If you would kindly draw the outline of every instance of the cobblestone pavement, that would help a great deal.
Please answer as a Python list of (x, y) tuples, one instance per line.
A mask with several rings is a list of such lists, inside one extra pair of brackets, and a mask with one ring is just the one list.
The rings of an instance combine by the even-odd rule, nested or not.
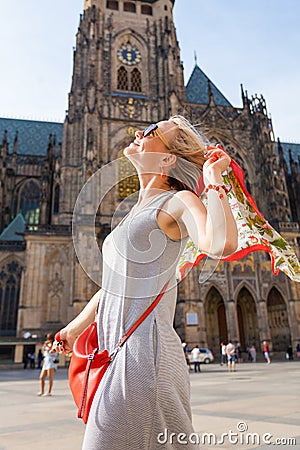
[[(238, 364), (236, 373), (228, 373), (226, 368), (216, 364), (201, 366), (202, 373), (191, 373), (193, 421), (197, 435), (189, 436), (171, 436), (172, 430), (163, 430), (160, 439), (162, 449), (167, 448), (165, 442), (182, 442), (183, 449), (188, 446), (183, 442), (200, 442), (200, 448), (209, 449), (218, 447), (222, 449), (268, 449), (273, 448), (300, 449), (300, 362), (275, 362), (268, 365), (264, 363), (250, 364)], [(52, 397), (37, 397), (39, 386), (38, 380), (39, 370), (0, 370), (0, 393), (1, 397), (0, 408), (0, 450), (48, 450), (52, 448), (59, 450), (80, 450), (85, 426), (76, 416), (76, 411), (68, 388), (67, 373), (66, 369), (58, 369), (55, 379)], [(281, 438), (280, 445), (274, 442)], [(115, 448), (110, 450), (123, 450)]]

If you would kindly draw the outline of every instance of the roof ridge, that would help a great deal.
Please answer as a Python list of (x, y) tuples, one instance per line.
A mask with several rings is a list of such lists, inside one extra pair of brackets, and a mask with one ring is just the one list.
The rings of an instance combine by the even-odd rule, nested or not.
[(25, 229), (26, 221), (21, 211), (12, 219), (12, 220), (2, 232), (0, 235), (0, 241), (24, 241), (24, 237), (17, 234), (18, 233), (24, 233)]
[(216, 106), (226, 106), (233, 107), (231, 103), (227, 99), (218, 88), (205, 73), (199, 66), (197, 63), (196, 63), (186, 86), (187, 101), (190, 103), (209, 104), (209, 82), (210, 84), (214, 102)]

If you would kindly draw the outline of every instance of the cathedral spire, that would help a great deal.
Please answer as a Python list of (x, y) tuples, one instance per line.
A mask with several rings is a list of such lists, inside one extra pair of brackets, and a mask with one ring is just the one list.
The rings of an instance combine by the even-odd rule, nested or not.
[(211, 82), (208, 78), (208, 93), (209, 105), (211, 106), (215, 106), (215, 102), (214, 100), (212, 88), (211, 83)]
[(283, 169), (286, 174), (287, 172), (287, 164), (285, 158), (284, 159), (283, 149), (279, 137), (277, 140), (277, 146), (279, 158), (279, 166)]
[(13, 153), (15, 154), (17, 153), (18, 145), (18, 131), (16, 131), (14, 140)]

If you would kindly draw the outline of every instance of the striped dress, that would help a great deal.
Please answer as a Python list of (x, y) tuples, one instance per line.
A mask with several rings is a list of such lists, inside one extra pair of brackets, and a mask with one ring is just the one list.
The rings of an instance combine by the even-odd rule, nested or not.
[[(150, 203), (138, 212), (126, 216), (114, 230), (108, 235), (103, 244), (103, 269), (102, 286), (98, 314), (98, 331), (100, 348), (112, 351), (120, 339), (146, 309), (160, 292), (166, 281), (170, 280), (169, 287), (159, 304), (127, 341), (109, 367), (99, 386), (92, 405), (83, 443), (83, 450), (129, 450), (182, 449), (182, 444), (177, 443), (176, 437), (170, 437), (171, 433), (188, 435), (193, 432), (191, 417), (189, 376), (181, 342), (173, 327), (177, 293), (175, 270), (179, 257), (185, 246), (187, 239), (175, 240), (168, 238), (158, 225), (157, 214), (167, 200), (176, 191), (162, 191), (159, 195), (155, 196)], [(187, 444), (184, 448), (195, 448), (195, 445)]]

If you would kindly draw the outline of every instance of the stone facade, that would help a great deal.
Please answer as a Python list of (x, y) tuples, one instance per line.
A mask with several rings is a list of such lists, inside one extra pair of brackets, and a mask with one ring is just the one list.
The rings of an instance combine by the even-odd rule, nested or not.
[[(290, 154), (288, 167), (283, 147), (274, 141), (272, 122), (267, 113), (265, 101), (262, 96), (249, 97), (242, 87), (242, 107), (236, 108), (229, 103), (196, 65), (188, 86), (184, 87), (183, 70), (172, 12), (174, 2), (170, 0), (124, 1), (86, 0), (77, 35), (72, 84), (69, 96), (69, 106), (63, 129), (62, 146), (58, 145), (52, 134), (46, 155), (27, 157), (26, 168), (21, 169), (21, 157), (17, 151), (17, 135), (13, 152), (9, 154), (7, 135), (4, 136), (1, 152), (1, 175), (0, 194), (1, 208), (0, 265), (4, 273), (7, 262), (14, 259), (23, 268), (18, 305), (17, 325), (12, 333), (20, 337), (27, 331), (40, 337), (48, 331), (55, 331), (77, 314), (98, 288), (81, 267), (74, 251), (71, 232), (71, 223), (74, 206), (82, 186), (98, 169), (119, 157), (125, 145), (131, 141), (135, 129), (142, 129), (175, 113), (182, 113), (195, 123), (201, 123), (210, 139), (219, 143), (236, 159), (245, 171), (247, 184), (261, 211), (286, 238), (299, 254), (299, 173), (297, 163)], [(243, 348), (254, 343), (259, 350), (263, 340), (268, 340), (274, 352), (285, 352), (290, 342), (294, 349), (300, 338), (300, 312), (299, 285), (289, 280), (285, 275), (272, 276), (268, 255), (255, 254), (233, 263), (216, 263), (209, 260), (191, 272), (179, 287), (175, 327), (181, 338), (191, 345), (198, 343), (218, 353), (220, 341), (230, 339), (241, 343)], [(40, 189), (38, 220), (30, 222), (28, 218), (23, 242), (5, 238), (5, 228), (20, 210), (20, 196), (17, 191), (31, 179)], [(105, 199), (97, 215), (96, 230), (100, 246), (109, 229), (112, 215), (124, 197), (138, 189), (136, 178), (114, 188)], [(16, 209), (11, 208), (17, 197)], [(2, 325), (2, 336), (6, 333)]]

